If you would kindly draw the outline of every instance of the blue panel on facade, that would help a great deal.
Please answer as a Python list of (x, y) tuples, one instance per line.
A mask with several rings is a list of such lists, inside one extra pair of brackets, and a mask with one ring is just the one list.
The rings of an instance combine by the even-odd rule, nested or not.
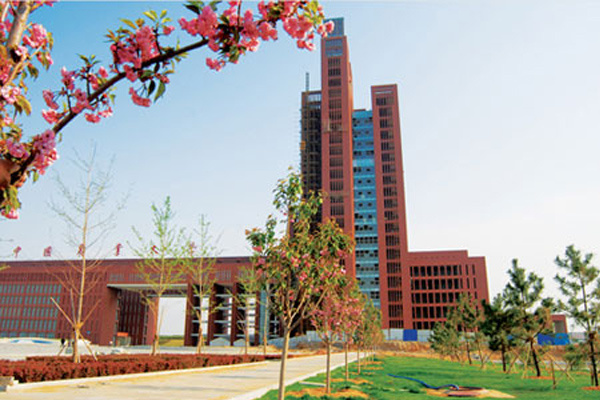
[(571, 343), (568, 334), (564, 333), (556, 333), (554, 336), (554, 345), (568, 345)]
[(539, 334), (537, 338), (538, 342), (538, 344), (543, 345), (553, 345), (554, 343), (553, 337), (549, 335), (547, 335)]
[(374, 149), (372, 115), (372, 111), (358, 110), (353, 112), (353, 168), (354, 194), (356, 254), (356, 275), (361, 291), (371, 299), (376, 307), (380, 307), (379, 264), (377, 228), (377, 221)]
[(403, 340), (406, 341), (415, 341), (415, 343), (418, 339), (418, 331), (413, 329), (405, 329), (403, 332)]

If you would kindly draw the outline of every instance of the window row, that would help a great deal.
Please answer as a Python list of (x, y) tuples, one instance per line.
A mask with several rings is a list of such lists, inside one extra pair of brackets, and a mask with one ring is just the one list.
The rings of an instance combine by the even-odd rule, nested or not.
[(454, 278), (456, 279), (429, 279), (425, 280), (415, 279), (411, 282), (414, 290), (441, 290), (462, 289), (463, 287), (462, 279)]
[(412, 266), (410, 272), (411, 276), (415, 277), (446, 276), (458, 276), (462, 275), (462, 265), (446, 265), (444, 266)]

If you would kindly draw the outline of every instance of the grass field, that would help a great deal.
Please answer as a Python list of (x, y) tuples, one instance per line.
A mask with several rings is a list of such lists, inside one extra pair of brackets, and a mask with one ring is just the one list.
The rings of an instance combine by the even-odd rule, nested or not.
[[(573, 375), (575, 382), (569, 381), (562, 373), (557, 372), (558, 386), (554, 390), (552, 380), (521, 379), (521, 374), (504, 375), (500, 370), (490, 367), (483, 371), (476, 366), (470, 366), (452, 362), (433, 359), (388, 356), (378, 359), (377, 363), (368, 365), (360, 376), (355, 375), (356, 368), (353, 363), (351, 378), (360, 378), (367, 382), (356, 381), (347, 383), (343, 381), (345, 369), (339, 368), (333, 372), (334, 382), (333, 386), (334, 392), (345, 389), (349, 390), (347, 395), (335, 398), (358, 400), (366, 397), (374, 400), (423, 399), (435, 399), (436, 397), (428, 395), (419, 383), (394, 378), (387, 375), (389, 373), (420, 379), (431, 385), (438, 386), (451, 383), (461, 386), (476, 386), (499, 391), (523, 400), (583, 400), (600, 399), (600, 392), (583, 390), (582, 387), (589, 386), (589, 376), (581, 374)], [(315, 392), (314, 386), (302, 385), (298, 383), (288, 387), (286, 393), (297, 392), (311, 388)], [(320, 397), (315, 394), (299, 394), (302, 400), (316, 399)], [(275, 400), (277, 392), (271, 391), (261, 399), (265, 400)], [(308, 380), (314, 382), (324, 382), (324, 373)], [(289, 395), (285, 398), (296, 398)], [(359, 396), (361, 391), (364, 397)]]
[(159, 345), (163, 347), (180, 347), (184, 345), (183, 342), (183, 336), (160, 336), (159, 341)]

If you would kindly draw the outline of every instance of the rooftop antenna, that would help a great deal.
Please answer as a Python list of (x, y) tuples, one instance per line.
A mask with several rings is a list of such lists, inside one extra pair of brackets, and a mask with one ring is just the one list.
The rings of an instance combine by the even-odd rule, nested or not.
[(306, 72), (305, 75), (305, 90), (307, 93), (310, 89), (310, 77), (309, 72)]

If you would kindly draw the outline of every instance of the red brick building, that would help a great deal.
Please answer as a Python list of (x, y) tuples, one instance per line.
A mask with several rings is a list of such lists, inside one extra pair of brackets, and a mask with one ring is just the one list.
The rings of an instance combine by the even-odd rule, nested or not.
[[(58, 260), (54, 261), (14, 261), (5, 263), (10, 267), (0, 273), (0, 337), (28, 337), (71, 338), (71, 329), (66, 319), (54, 304), (53, 299), (70, 317), (77, 292), (70, 291), (71, 282), (79, 282), (79, 277), (71, 266), (78, 260)], [(91, 313), (82, 330), (83, 336), (95, 343), (106, 345), (116, 341), (117, 333), (126, 334), (134, 345), (150, 344), (155, 333), (154, 329), (156, 317), (142, 300), (139, 291), (149, 289), (136, 267), (137, 259), (110, 259), (100, 261), (86, 277), (88, 287), (84, 299), (84, 314)], [(216, 282), (211, 301), (222, 306), (218, 312), (211, 314), (209, 320), (204, 322), (208, 328), (206, 332), (208, 341), (220, 337), (226, 338), (231, 343), (243, 336), (244, 310), (238, 310), (230, 295), (237, 293), (236, 277), (240, 268), (250, 264), (250, 259), (241, 257), (222, 257), (217, 260), (214, 271)], [(166, 296), (188, 297), (187, 308), (198, 305), (198, 299), (193, 296), (194, 291), (189, 287), (194, 283), (185, 278), (174, 284)], [(185, 316), (185, 345), (196, 345), (199, 323), (188, 309)], [(260, 310), (251, 310), (252, 322), (257, 326)]]
[(335, 19), (335, 31), (321, 42), (321, 91), (304, 91), (302, 100), (301, 164), (304, 184), (307, 190), (323, 190), (326, 194), (320, 219), (333, 218), (357, 243), (355, 255), (348, 263), (348, 270), (357, 277), (361, 288), (381, 310), (384, 328), (431, 329), (436, 322), (444, 320), (448, 309), (456, 300), (459, 293), (468, 292), (477, 300), (489, 298), (484, 257), (469, 257), (467, 251), (442, 251), (410, 252), (408, 245), (398, 90), (397, 85), (381, 85), (371, 87), (372, 110), (353, 110), (353, 78), (349, 54), (348, 40), (344, 33), (344, 19)]

